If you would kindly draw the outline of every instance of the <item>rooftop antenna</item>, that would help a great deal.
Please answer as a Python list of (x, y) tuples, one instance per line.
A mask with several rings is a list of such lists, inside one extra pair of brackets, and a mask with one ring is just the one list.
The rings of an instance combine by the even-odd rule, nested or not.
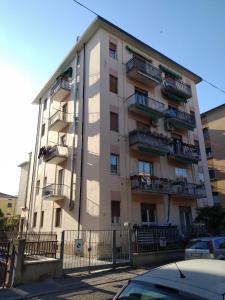
[(179, 272), (180, 276), (181, 279), (182, 277), (182, 279), (187, 277), (183, 274), (183, 273), (178, 266), (176, 262), (175, 263), (175, 264)]

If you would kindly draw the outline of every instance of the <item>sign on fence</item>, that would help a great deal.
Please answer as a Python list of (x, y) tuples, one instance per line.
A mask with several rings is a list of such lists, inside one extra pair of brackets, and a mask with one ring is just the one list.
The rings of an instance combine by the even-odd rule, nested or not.
[(82, 254), (83, 252), (83, 240), (81, 239), (75, 239), (74, 250), (76, 255), (77, 254)]

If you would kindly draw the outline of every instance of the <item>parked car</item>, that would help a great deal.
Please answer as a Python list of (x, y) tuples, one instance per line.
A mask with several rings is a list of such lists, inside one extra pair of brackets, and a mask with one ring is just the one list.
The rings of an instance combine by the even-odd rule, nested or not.
[(198, 258), (198, 259), (202, 258), (207, 259), (219, 259), (224, 260), (225, 258), (225, 237), (199, 237), (201, 238), (192, 239), (185, 249), (185, 259), (193, 259)]
[(202, 259), (189, 260), (172, 263), (153, 269), (129, 281), (117, 294), (114, 298), (114, 300), (120, 299), (121, 300), (158, 300), (156, 299), (165, 300), (172, 300), (180, 299), (184, 300), (189, 299), (196, 299), (225, 300), (225, 261), (206, 259), (205, 258), (204, 263)]

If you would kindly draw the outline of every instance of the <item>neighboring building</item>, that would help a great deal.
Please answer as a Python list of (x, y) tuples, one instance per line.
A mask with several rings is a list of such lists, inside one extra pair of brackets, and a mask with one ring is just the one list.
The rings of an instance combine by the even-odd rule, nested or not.
[(15, 216), (16, 212), (16, 207), (17, 197), (15, 196), (10, 195), (3, 193), (0, 192), (0, 208), (3, 213), (4, 213), (4, 217), (11, 217)]
[(203, 134), (205, 142), (206, 156), (207, 156), (209, 172), (214, 202), (216, 204), (220, 203), (221, 205), (225, 207), (225, 150), (225, 136), (224, 132), (225, 122), (225, 103), (201, 114), (202, 125), (203, 129)]
[(27, 197), (28, 214), (22, 211), (22, 217), (27, 218), (28, 230), (41, 231), (55, 231), (60, 233), (62, 229), (106, 229), (117, 228), (125, 223), (132, 225), (164, 225), (168, 223), (177, 225), (188, 226), (194, 220), (196, 205), (213, 205), (196, 90), (195, 85), (201, 81), (200, 77), (170, 59), (99, 16), (86, 31), (32, 103), (39, 105), (39, 113), (33, 167), (30, 176), (30, 191)]

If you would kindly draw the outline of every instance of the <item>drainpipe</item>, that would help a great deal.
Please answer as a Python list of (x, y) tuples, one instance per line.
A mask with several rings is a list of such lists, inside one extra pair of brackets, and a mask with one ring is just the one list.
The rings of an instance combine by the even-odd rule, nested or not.
[(28, 188), (29, 181), (31, 168), (32, 154), (32, 152), (30, 152), (29, 155), (29, 164), (28, 173), (26, 185), (25, 200), (24, 207), (27, 208), (27, 202)]
[(36, 171), (37, 155), (38, 150), (39, 146), (39, 137), (40, 129), (41, 111), (41, 99), (39, 99), (39, 106), (38, 119), (37, 128), (36, 133), (37, 131), (36, 138), (35, 146), (34, 157), (33, 165), (32, 176), (31, 186), (30, 197), (29, 206), (28, 210), (28, 214), (26, 230), (26, 235), (28, 230), (29, 221), (31, 218), (31, 203), (33, 203), (34, 193), (34, 183)]
[(83, 183), (83, 159), (84, 151), (83, 147), (84, 139), (84, 131), (85, 113), (85, 74), (85, 69), (86, 65), (85, 60), (85, 44), (84, 42), (83, 51), (83, 82), (82, 101), (82, 125), (81, 144), (81, 161), (80, 180), (79, 193), (78, 212), (78, 240), (79, 238), (80, 229), (81, 215), (81, 203), (83, 196), (83, 187), (82, 189)]
[(72, 155), (71, 172), (71, 176), (70, 191), (70, 195), (69, 210), (71, 210), (74, 208), (73, 193), (73, 188), (74, 184), (73, 184), (75, 168), (75, 160), (76, 156), (75, 149), (75, 145), (76, 127), (76, 123), (77, 105), (78, 98), (77, 95), (77, 77), (78, 59), (78, 53), (76, 53), (75, 64), (75, 73), (74, 77), (75, 79), (74, 88), (75, 90), (73, 102), (74, 102), (73, 121), (73, 138), (72, 151)]

